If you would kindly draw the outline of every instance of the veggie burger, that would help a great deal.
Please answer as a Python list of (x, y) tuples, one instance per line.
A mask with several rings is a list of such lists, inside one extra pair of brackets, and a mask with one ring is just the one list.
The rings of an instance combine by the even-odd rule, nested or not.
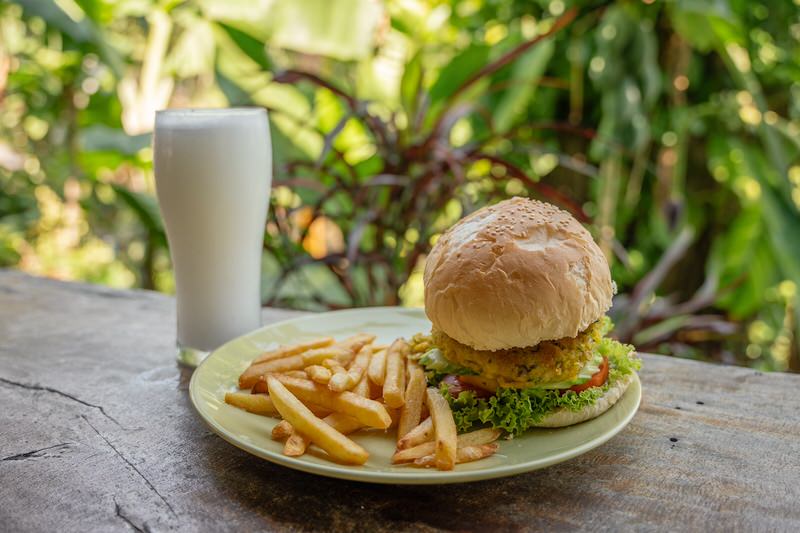
[(605, 314), (610, 307), (615, 288), (607, 261), (587, 230), (569, 214), (549, 204), (522, 198), (514, 198), (480, 210), (461, 220), (437, 241), (428, 258), (424, 274), (426, 313), (433, 325), (430, 335), (416, 335), (411, 342), (412, 355), (425, 369), (429, 382), (440, 387), (450, 402), (459, 431), (478, 425), (490, 424), (514, 435), (533, 427), (561, 427), (589, 420), (605, 412), (623, 395), (641, 364), (633, 349), (606, 336), (613, 324)]

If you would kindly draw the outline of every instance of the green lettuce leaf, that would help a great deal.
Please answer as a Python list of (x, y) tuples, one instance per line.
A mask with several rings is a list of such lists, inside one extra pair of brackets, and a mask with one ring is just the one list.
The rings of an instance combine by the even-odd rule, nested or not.
[(600, 336), (604, 337), (613, 330), (614, 324), (612, 320), (606, 314), (599, 320), (600, 324)]

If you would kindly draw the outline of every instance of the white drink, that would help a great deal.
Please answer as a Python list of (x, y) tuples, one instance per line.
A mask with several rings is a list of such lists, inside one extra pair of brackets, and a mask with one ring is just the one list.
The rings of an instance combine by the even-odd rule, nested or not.
[(169, 110), (157, 112), (154, 143), (154, 158), (157, 196), (165, 223), (175, 275), (177, 303), (177, 338), (183, 363), (197, 364), (204, 355), (227, 341), (261, 325), (260, 284), (262, 249), (271, 182), (271, 142), (266, 111), (262, 109)]

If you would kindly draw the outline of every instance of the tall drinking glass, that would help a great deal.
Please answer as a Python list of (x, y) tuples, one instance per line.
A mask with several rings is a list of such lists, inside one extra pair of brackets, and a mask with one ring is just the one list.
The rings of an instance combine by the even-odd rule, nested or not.
[(271, 182), (271, 142), (266, 110), (254, 108), (192, 109), (159, 111), (156, 117), (154, 144), (154, 162), (157, 194), (168, 238), (176, 282), (178, 360), (194, 367), (211, 351), (227, 341), (261, 325), (260, 282), (262, 249)]

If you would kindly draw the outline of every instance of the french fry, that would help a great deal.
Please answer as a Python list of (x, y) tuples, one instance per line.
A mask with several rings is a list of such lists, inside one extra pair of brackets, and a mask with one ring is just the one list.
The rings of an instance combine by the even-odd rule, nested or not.
[(310, 379), (318, 383), (322, 384), (326, 384), (330, 381), (332, 374), (329, 368), (319, 365), (311, 365), (305, 369), (307, 374)]
[[(359, 421), (347, 415), (340, 413), (332, 413), (323, 419), (323, 421), (344, 435), (352, 433), (364, 427)], [(295, 431), (287, 440), (284, 449), (284, 454), (292, 456), (299, 456), (304, 454), (311, 442), (309, 438), (302, 434)]]
[[(305, 405), (317, 416), (321, 418), (331, 414), (331, 409), (325, 408), (310, 402), (305, 402)], [(269, 398), (267, 393), (268, 391), (266, 376), (263, 376), (260, 380), (254, 387), (253, 389), (259, 388), (260, 390), (262, 387), (265, 392), (259, 394), (262, 396)], [(291, 378), (293, 377), (282, 374), (281, 375), (287, 378)], [(266, 416), (275, 416), (279, 413), (275, 410), (275, 414)], [(245, 393), (230, 393), (233, 394), (247, 394)], [(301, 378), (306, 382), (308, 378)], [(259, 395), (254, 393), (250, 395)], [(302, 379), (300, 378), (292, 378), (294, 379)], [(260, 412), (255, 414), (261, 414)]]
[(287, 375), (288, 376), (294, 377), (296, 378), (307, 379), (308, 377), (307, 373), (303, 370), (291, 370), (283, 373)]
[(293, 355), (299, 354), (311, 349), (329, 346), (334, 343), (333, 337), (324, 337), (291, 345), (280, 346), (276, 349), (265, 352), (257, 358), (253, 360), (252, 364), (256, 364)]
[(434, 437), (433, 421), (432, 418), (428, 417), (416, 427), (407, 433), (405, 436), (398, 440), (397, 447), (400, 450), (412, 447), (428, 441), (432, 441)]
[(342, 413), (332, 413), (323, 419), (332, 427), (343, 434), (352, 433), (364, 427), (362, 423), (350, 416)]
[(333, 458), (344, 463), (360, 465), (365, 463), (369, 456), (368, 452), (362, 447), (348, 438), (338, 431), (318, 418), (274, 376), (269, 376), (267, 379), (270, 395), (276, 408), (284, 419), (293, 425), (296, 431), (303, 434), (325, 451)]
[(249, 367), (240, 375), (239, 382), (239, 387), (243, 389), (252, 387), (258, 380), (262, 376), (271, 373), (277, 373), (300, 369), (304, 368), (304, 359), (302, 355), (295, 355), (284, 358), (277, 359), (253, 365)]
[(360, 350), (353, 361), (350, 366), (344, 374), (337, 373), (332, 376), (327, 386), (335, 392), (339, 392), (352, 389), (361, 379), (369, 363), (372, 352), (370, 345), (364, 345)]
[(387, 406), (387, 411), (391, 418), (391, 422), (390, 429), (398, 426), (401, 414), (401, 408), (392, 408)]
[(331, 377), (327, 384), (330, 389), (330, 381), (332, 380), (337, 383), (341, 383), (346, 377), (347, 371), (337, 360), (333, 359), (328, 359), (323, 362), (323, 366), (329, 369), (331, 373)]
[(342, 373), (337, 373), (333, 375), (328, 383), (329, 389), (335, 392), (341, 392), (346, 390), (350, 390), (355, 384), (348, 372)]
[(349, 391), (335, 393), (324, 386), (309, 380), (303, 380), (275, 374), (274, 378), (281, 383), (303, 402), (311, 402), (336, 412), (340, 412), (349, 415), (358, 420), (365, 426), (386, 429), (391, 425), (391, 418), (385, 407), (379, 402), (362, 397)]
[(447, 401), (436, 388), (431, 387), (426, 390), (426, 402), (430, 411), (434, 429), (435, 453), (435, 466), (441, 470), (453, 470), (456, 461), (457, 447), (457, 432), (451, 409)]
[(348, 368), (348, 372), (351, 372), (356, 378), (355, 382), (358, 382), (367, 370), (374, 350), (371, 345), (365, 345), (360, 350)]
[(345, 368), (337, 359), (329, 358), (322, 361), (322, 366), (329, 369), (333, 374), (340, 373), (347, 373)]
[(350, 337), (339, 343), (336, 345), (350, 350), (353, 356), (365, 345), (372, 343), (375, 339), (375, 335), (363, 333), (359, 333)]
[(277, 440), (282, 440), (286, 439), (291, 436), (294, 432), (293, 426), (286, 420), (281, 420), (273, 429), (271, 434), (272, 439)]
[[(492, 455), (498, 450), (498, 443), (492, 443), (483, 445), (469, 446), (458, 448), (456, 456), (456, 463), (460, 464), (475, 461)], [(428, 467), (438, 466), (437, 460), (435, 454), (431, 454), (414, 460), (414, 466)]]
[(408, 376), (405, 393), (405, 402), (401, 409), (397, 433), (399, 440), (420, 423), (426, 388), (427, 386), (426, 378), (423, 369), (415, 361), (409, 360), (407, 363), (407, 370)]
[(474, 446), (488, 444), (497, 440), (501, 435), (501, 429), (485, 428), (484, 429), (476, 430), (468, 433), (462, 434), (457, 437), (458, 446), (461, 447)]
[(268, 388), (266, 383), (266, 379), (263, 375), (252, 387), (251, 394), (268, 394)]
[[(413, 462), (415, 460), (435, 453), (435, 444), (432, 440), (413, 447), (400, 450), (394, 453), (391, 460), (393, 464)], [(273, 432), (273, 439), (274, 437), (274, 430)]]
[(361, 378), (352, 390), (353, 393), (366, 398), (371, 398), (371, 384), (368, 377), (366, 372), (364, 372), (361, 377)]
[(270, 373), (279, 373), (296, 370), (300, 370), (308, 366), (319, 364), (326, 359), (333, 358), (345, 362), (349, 362), (353, 356), (352, 352), (347, 348), (335, 346), (314, 349), (295, 355), (251, 365), (241, 375), (239, 379), (239, 389), (248, 389), (254, 386), (260, 377)]
[(294, 431), (286, 440), (284, 445), (283, 454), (287, 456), (302, 456), (305, 452), (310, 442), (308, 438), (298, 432)]
[(405, 366), (407, 345), (401, 337), (395, 341), (387, 351), (386, 360), (386, 368), (383, 389), (383, 395), (385, 403), (389, 406), (395, 408), (401, 407), (404, 403), (405, 377)]
[[(251, 389), (251, 393), (256, 394), (267, 394), (268, 391), (265, 377), (261, 376)], [(282, 374), (297, 378), (308, 379), (309, 377), (305, 370), (295, 370), (291, 371), (280, 372)]]
[(331, 414), (332, 410), (309, 402), (305, 404), (309, 409), (313, 413), (319, 418), (323, 418)]
[(373, 355), (367, 372), (369, 377), (372, 382), (383, 387), (384, 382), (387, 350), (385, 348), (384, 350), (376, 351)]
[(329, 348), (323, 348), (315, 350), (311, 350), (302, 354), (305, 365), (303, 366), (309, 366), (314, 364), (318, 364), (327, 359), (334, 358), (342, 364), (347, 364), (352, 359), (354, 354), (348, 349), (336, 346), (333, 346)]
[(245, 410), (251, 413), (267, 416), (274, 416), (278, 414), (269, 397), (265, 394), (253, 394), (237, 392), (227, 392), (225, 395), (225, 402), (231, 405)]
[(369, 390), (370, 391), (368, 397), (379, 401), (383, 401), (383, 387), (374, 383), (370, 380), (368, 380)]
[(497, 443), (489, 443), (489, 444), (470, 446), (466, 446), (460, 449), (457, 454), (457, 463), (463, 463), (475, 461), (494, 454), (498, 450), (499, 446)]
[[(493, 442), (497, 440), (501, 434), (500, 430), (486, 428), (463, 434), (457, 436), (457, 447), (459, 448), (479, 446)], [(416, 459), (435, 453), (435, 444), (432, 440), (413, 447), (397, 451), (392, 458), (392, 463), (397, 463), (410, 462)]]

